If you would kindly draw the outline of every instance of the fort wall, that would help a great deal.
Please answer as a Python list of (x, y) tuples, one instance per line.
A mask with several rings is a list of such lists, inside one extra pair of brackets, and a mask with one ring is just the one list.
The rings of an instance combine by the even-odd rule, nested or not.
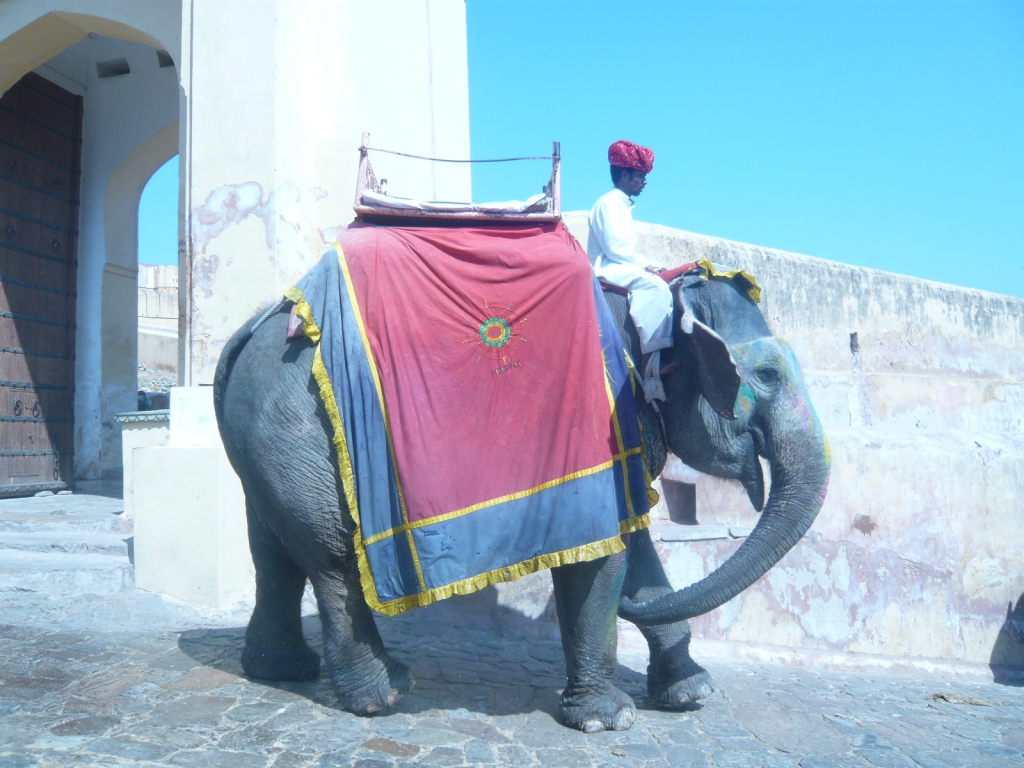
[[(826, 501), (811, 531), (769, 574), (731, 603), (693, 622), (695, 655), (737, 654), (809, 663), (890, 667), (909, 664), (975, 675), (988, 664), (1024, 666), (1024, 605), (1010, 618), (1007, 610), (1024, 598), (1024, 569), (1020, 568), (1024, 514), (1024, 300), (690, 233), (658, 225), (637, 223), (640, 250), (670, 267), (703, 258), (751, 271), (764, 289), (761, 307), (774, 334), (788, 342), (797, 355), (832, 449), (832, 474)], [(740, 540), (730, 536), (694, 541), (672, 541), (685, 526), (669, 523), (663, 501), (656, 513), (655, 537), (674, 586), (680, 589), (713, 569), (736, 549)], [(704, 476), (673, 460), (663, 479), (695, 486), (697, 521), (703, 525), (732, 526), (740, 532), (757, 521), (740, 483)], [(576, 212), (565, 216), (568, 228), (586, 245), (586, 213)], [(624, 630), (622, 643), (642, 642), (636, 634)]]

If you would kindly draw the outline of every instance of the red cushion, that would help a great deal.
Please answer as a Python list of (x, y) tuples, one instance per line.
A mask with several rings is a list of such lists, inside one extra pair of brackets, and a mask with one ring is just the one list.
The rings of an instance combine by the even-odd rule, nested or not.
[(658, 273), (662, 279), (669, 283), (677, 277), (687, 273), (697, 268), (697, 263), (692, 262)]
[[(697, 268), (697, 263), (691, 262), (675, 268), (669, 269), (656, 274), (664, 280), (669, 283), (678, 276), (685, 274)], [(613, 285), (602, 281), (601, 286), (603, 291), (628, 296), (628, 290), (619, 286)]]

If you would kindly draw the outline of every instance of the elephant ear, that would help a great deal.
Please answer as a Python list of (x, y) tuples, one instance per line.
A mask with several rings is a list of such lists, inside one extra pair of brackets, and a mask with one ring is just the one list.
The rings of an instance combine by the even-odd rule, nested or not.
[(697, 369), (697, 377), (702, 395), (712, 408), (723, 418), (733, 421), (736, 417), (734, 409), (741, 381), (736, 364), (726, 343), (714, 330), (696, 318), (688, 306), (684, 292), (684, 282), (674, 284), (676, 299), (681, 309), (680, 325)]

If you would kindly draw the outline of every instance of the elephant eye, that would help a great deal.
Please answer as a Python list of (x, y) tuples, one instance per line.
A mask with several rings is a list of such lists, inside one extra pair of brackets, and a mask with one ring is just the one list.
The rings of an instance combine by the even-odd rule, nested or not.
[(755, 374), (759, 382), (764, 386), (771, 389), (778, 387), (782, 380), (782, 372), (775, 364), (767, 364), (759, 367), (755, 370)]

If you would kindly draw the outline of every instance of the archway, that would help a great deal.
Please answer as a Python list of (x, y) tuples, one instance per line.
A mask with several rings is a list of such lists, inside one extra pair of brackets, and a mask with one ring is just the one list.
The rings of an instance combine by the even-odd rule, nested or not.
[(169, 408), (169, 387), (178, 384), (179, 320), (178, 274), (179, 246), (180, 170), (177, 154), (158, 169), (145, 185), (138, 207), (138, 255), (139, 269), (138, 306), (138, 364), (139, 408), (148, 410)]
[[(70, 229), (77, 235), (76, 253), (68, 254), (73, 266), (77, 254), (77, 272), (72, 290), (78, 293), (73, 317), (67, 320), (74, 333), (73, 351), (65, 357), (74, 359), (74, 403), (67, 420), (73, 427), (74, 474), (69, 471), (69, 450), (64, 451), (60, 485), (74, 480), (78, 490), (94, 490), (119, 485), (121, 472), (120, 427), (113, 421), (116, 413), (136, 409), (137, 288), (136, 223), (139, 198), (146, 181), (161, 164), (178, 152), (178, 119), (183, 103), (175, 61), (180, 54), (181, 7), (168, 0), (120, 6), (114, 19), (74, 13), (75, 7), (94, 8), (96, 4), (64, 2), (59, 13), (34, 0), (10, 0), (0, 23), (0, 92), (29, 75), (80, 102), (80, 175), (76, 189), (67, 194), (79, 208)], [(28, 155), (27, 166), (46, 163), (46, 159)], [(22, 199), (42, 192), (23, 186)], [(24, 119), (4, 112), (0, 121)], [(32, 384), (46, 385), (45, 372)]]
[[(46, 7), (49, 3), (32, 0), (16, 0), (5, 3), (5, 20), (0, 26), (0, 94), (4, 93), (24, 76), (68, 48), (90, 35), (103, 36), (136, 42), (161, 50), (168, 50), (176, 62), (180, 53), (180, 5), (177, 6), (178, 19), (176, 27), (165, 18), (167, 10), (173, 10), (176, 4), (167, 2), (151, 3), (149, 8), (123, 8), (121, 13), (125, 18), (119, 19), (66, 11), (48, 11)], [(92, 10), (96, 4), (84, 1), (77, 3), (83, 10)], [(76, 4), (61, 3), (66, 8)]]
[[(101, 390), (103, 402), (110, 404), (108, 413), (132, 411), (137, 409), (139, 325), (139, 267), (138, 250), (139, 206), (143, 191), (155, 172), (178, 153), (178, 125), (176, 121), (142, 143), (114, 170), (107, 185), (104, 208), (106, 255), (102, 278), (101, 359)], [(104, 471), (120, 471), (120, 425), (103, 422)], [(177, 354), (177, 329), (175, 324), (172, 344), (175, 358)], [(117, 465), (112, 464), (114, 457), (118, 459)]]

